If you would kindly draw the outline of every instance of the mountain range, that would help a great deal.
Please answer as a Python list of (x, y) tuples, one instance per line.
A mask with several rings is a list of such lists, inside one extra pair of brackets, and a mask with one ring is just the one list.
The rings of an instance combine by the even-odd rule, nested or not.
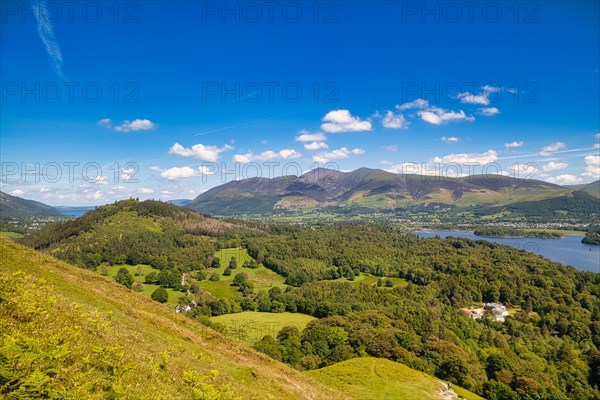
[(475, 175), (457, 178), (407, 174), (397, 174), (378, 169), (361, 168), (351, 172), (346, 172), (324, 169), (314, 169), (300, 176), (284, 176), (271, 179), (259, 177), (228, 182), (204, 192), (187, 206), (203, 213), (220, 215), (253, 214), (298, 211), (327, 211), (342, 212), (350, 210), (383, 211), (439, 204), (457, 207), (471, 207), (475, 206), (496, 207), (561, 198), (572, 198), (575, 192), (580, 192), (578, 197), (587, 207), (600, 206), (597, 190), (598, 181), (578, 190), (538, 180), (520, 179), (498, 175)]

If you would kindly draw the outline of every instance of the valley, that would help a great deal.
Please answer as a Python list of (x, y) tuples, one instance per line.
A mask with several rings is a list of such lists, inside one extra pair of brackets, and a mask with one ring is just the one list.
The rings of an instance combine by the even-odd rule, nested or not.
[[(420, 395), (439, 399), (442, 382), (451, 382), (458, 393), (463, 393), (461, 387), (487, 399), (505, 392), (517, 397), (535, 393), (549, 399), (562, 394), (575, 397), (596, 395), (594, 364), (600, 355), (594, 349), (600, 333), (595, 322), (600, 274), (580, 271), (505, 245), (457, 237), (434, 237), (422, 239), (408, 232), (400, 224), (360, 220), (309, 225), (253, 220), (216, 219), (173, 204), (130, 199), (99, 207), (79, 218), (48, 225), (16, 240), (37, 252), (3, 241), (3, 254), (27, 254), (49, 263), (53, 256), (80, 268), (68, 267), (70, 272), (80, 271), (102, 287), (116, 287), (135, 303), (156, 304), (157, 312), (176, 315), (204, 332), (238, 342), (298, 371), (312, 371), (308, 374), (326, 385), (326, 390), (344, 390), (378, 399), (395, 385), (389, 376), (357, 377), (360, 363), (381, 363), (365, 357), (398, 364), (398, 373), (413, 383), (403, 383), (407, 397)], [(483, 317), (475, 321), (461, 310), (488, 302), (508, 305), (510, 316), (504, 322)], [(579, 386), (564, 390), (566, 379), (580, 382)], [(10, 273), (20, 270), (19, 264), (11, 264)], [(36, 271), (34, 264), (25, 271)]]

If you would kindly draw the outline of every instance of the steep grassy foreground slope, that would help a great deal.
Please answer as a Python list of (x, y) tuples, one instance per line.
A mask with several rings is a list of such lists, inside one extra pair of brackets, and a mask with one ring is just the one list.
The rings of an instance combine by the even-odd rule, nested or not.
[(0, 397), (15, 398), (118, 398), (145, 399), (345, 399), (349, 396), (328, 388), (303, 374), (254, 351), (236, 344), (184, 317), (115, 283), (109, 282), (94, 272), (79, 269), (17, 245), (5, 239), (0, 239), (1, 251), (0, 276)]
[[(80, 399), (286, 399), (452, 399), (456, 396), (444, 397), (440, 389), (442, 385), (437, 379), (388, 360), (369, 358), (355, 359), (304, 374), (259, 353), (228, 340), (211, 330), (92, 272), (71, 266), (46, 255), (22, 247), (8, 240), (0, 239), (0, 397), (10, 399), (41, 398)], [(481, 398), (457, 387), (457, 393), (468, 399)]]
[(367, 399), (377, 399), (430, 400), (443, 398), (447, 399), (462, 398), (473, 400), (481, 400), (482, 398), (470, 392), (458, 387), (452, 387), (452, 391), (446, 390), (445, 383), (429, 375), (413, 370), (406, 366), (386, 359), (366, 357), (348, 360), (321, 369), (308, 372), (309, 375), (326, 384), (338, 387), (343, 390), (352, 393), (358, 398)]

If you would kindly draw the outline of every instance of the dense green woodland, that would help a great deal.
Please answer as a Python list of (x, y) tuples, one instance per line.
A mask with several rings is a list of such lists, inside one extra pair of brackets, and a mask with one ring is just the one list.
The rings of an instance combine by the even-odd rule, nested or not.
[[(481, 240), (450, 238), (419, 239), (388, 224), (342, 224), (315, 229), (218, 221), (178, 207), (161, 203), (127, 201), (103, 207), (77, 220), (51, 226), (25, 238), (24, 243), (82, 267), (94, 269), (102, 263), (148, 264), (162, 271), (151, 278), (161, 285), (183, 290), (181, 302), (195, 301), (199, 306), (187, 312), (189, 316), (207, 324), (206, 317), (241, 311), (302, 312), (319, 318), (302, 331), (288, 326), (275, 337), (267, 336), (255, 344), (256, 348), (299, 369), (314, 369), (359, 356), (385, 357), (465, 387), (491, 400), (518, 399), (600, 399), (600, 274), (578, 271), (527, 252)], [(199, 287), (198, 281), (220, 279), (210, 269), (226, 264), (239, 294), (231, 298), (218, 298)], [(261, 264), (284, 276), (288, 289), (257, 290), (244, 272)], [(480, 306), (482, 302), (500, 302), (509, 306), (514, 315), (502, 323), (485, 316), (480, 322), (472, 319), (459, 308)], [(218, 260), (213, 256), (218, 248), (245, 247), (254, 260), (243, 265), (234, 265), (233, 260)], [(409, 284), (405, 287), (351, 282), (363, 274), (404, 279)], [(180, 280), (182, 271), (195, 278), (182, 286)], [(130, 278), (119, 276), (125, 285)]]
[(561, 238), (562, 236), (560, 233), (544, 231), (543, 230), (531, 231), (509, 227), (499, 226), (483, 226), (481, 227), (477, 227), (474, 232), (475, 235), (486, 237), (525, 237), (548, 238)]
[(593, 244), (600, 245), (600, 225), (595, 225), (597, 226), (590, 226), (587, 231), (585, 236), (582, 240), (583, 243), (588, 244)]

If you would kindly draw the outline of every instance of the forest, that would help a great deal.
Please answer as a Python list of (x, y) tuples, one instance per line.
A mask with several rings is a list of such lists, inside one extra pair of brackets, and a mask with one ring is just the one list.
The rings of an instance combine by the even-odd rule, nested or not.
[[(137, 202), (132, 200), (99, 208), (77, 220), (47, 227), (23, 239), (23, 243), (85, 268), (95, 269), (102, 264), (148, 264), (161, 272), (145, 277), (154, 283), (181, 290), (180, 304), (187, 304), (193, 300), (197, 306), (186, 312), (189, 317), (218, 329), (222, 327), (209, 321), (210, 316), (247, 311), (306, 313), (318, 318), (301, 331), (292, 326), (256, 341), (255, 348), (300, 370), (315, 369), (360, 356), (381, 357), (400, 362), (466, 388), (489, 399), (600, 399), (600, 274), (578, 271), (524, 251), (486, 241), (451, 237), (422, 239), (404, 232), (397, 225), (378, 223), (341, 223), (315, 228), (279, 224), (271, 225), (217, 220), (159, 202)], [(461, 308), (480, 306), (484, 302), (501, 302), (511, 311), (505, 322), (498, 322), (486, 315), (480, 320), (471, 319)], [(286, 286), (259, 290), (250, 277), (250, 270), (263, 266), (283, 276)], [(216, 296), (200, 287), (203, 281), (218, 281), (226, 274), (232, 275), (236, 295), (229, 297)], [(220, 260), (214, 255), (220, 248), (246, 249), (252, 259), (240, 266), (235, 260)], [(123, 270), (118, 279), (127, 286), (131, 281)], [(363, 275), (379, 278), (373, 283), (361, 283)], [(227, 266), (221, 277), (214, 271), (223, 264)], [(181, 275), (186, 274), (191, 278), (182, 284)]]

